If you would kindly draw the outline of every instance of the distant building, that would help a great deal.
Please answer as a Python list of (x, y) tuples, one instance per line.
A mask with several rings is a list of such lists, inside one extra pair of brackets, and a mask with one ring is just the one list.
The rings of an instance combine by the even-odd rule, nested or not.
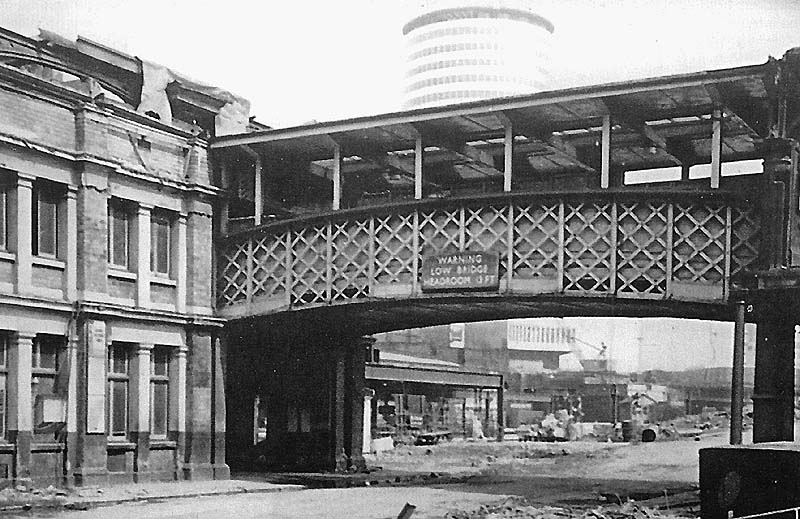
[(532, 2), (523, 0), (482, 0), (469, 4), (444, 0), (432, 0), (422, 3), (422, 8), (403, 28), (406, 47), (406, 68), (404, 88), (404, 109), (411, 109), (532, 93), (546, 89), (548, 71), (550, 39), (554, 29), (553, 24), (532, 9)]

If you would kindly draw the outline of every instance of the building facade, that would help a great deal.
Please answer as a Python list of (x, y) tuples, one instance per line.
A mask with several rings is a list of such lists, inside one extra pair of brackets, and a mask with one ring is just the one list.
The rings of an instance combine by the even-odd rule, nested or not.
[(170, 72), (81, 38), (74, 42), (44, 33), (36, 40), (2, 30), (0, 38), (0, 368), (0, 480), (22, 484), (100, 484), (109, 482), (217, 478), (229, 477), (224, 458), (224, 409), (220, 336), (222, 321), (212, 316), (212, 219), (217, 190), (212, 185), (206, 151), (207, 137), (220, 129), (218, 113), (234, 98), (228, 93), (186, 82)]
[(468, 5), (444, 0), (427, 1), (403, 27), (406, 52), (406, 68), (404, 90), (404, 109), (413, 109), (531, 93), (546, 89), (550, 57), (550, 39), (555, 27), (550, 21), (532, 9), (529, 1), (483, 1)]

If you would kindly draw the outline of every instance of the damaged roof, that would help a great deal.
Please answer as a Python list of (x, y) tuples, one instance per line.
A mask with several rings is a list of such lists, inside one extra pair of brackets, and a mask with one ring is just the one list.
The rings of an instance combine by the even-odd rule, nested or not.
[[(722, 161), (757, 159), (756, 142), (776, 132), (776, 99), (780, 93), (793, 91), (776, 87), (782, 65), (789, 62), (790, 51), (784, 60), (771, 59), (764, 64), (543, 92), (533, 94), (290, 127), (222, 136), (211, 142), (211, 148), (233, 154), (249, 152), (245, 147), (265, 157), (313, 162), (331, 159), (335, 147), (339, 147), (343, 156), (355, 161), (381, 153), (402, 154), (413, 150), (417, 136), (421, 136), (426, 147), (461, 150), (461, 161), (478, 151), (491, 155), (502, 154), (504, 132), (509, 125), (514, 129), (514, 154), (524, 154), (533, 168), (544, 173), (555, 173), (567, 170), (593, 171), (592, 149), (598, 146), (604, 116), (612, 120), (611, 165), (626, 170), (658, 168), (709, 162), (711, 153), (712, 113), (718, 109), (722, 122)], [(788, 115), (780, 132), (800, 130), (800, 123), (791, 123), (800, 113), (800, 93), (799, 89), (788, 95)], [(798, 76), (795, 64), (783, 71), (783, 76)], [(490, 176), (501, 173), (491, 166), (480, 173)]]
[(248, 131), (249, 102), (231, 92), (193, 80), (166, 67), (135, 57), (80, 36), (74, 41), (48, 31), (41, 30), (38, 38), (29, 38), (0, 27), (0, 64), (12, 67), (95, 98), (101, 95), (117, 100), (162, 123), (196, 126), (211, 136)]

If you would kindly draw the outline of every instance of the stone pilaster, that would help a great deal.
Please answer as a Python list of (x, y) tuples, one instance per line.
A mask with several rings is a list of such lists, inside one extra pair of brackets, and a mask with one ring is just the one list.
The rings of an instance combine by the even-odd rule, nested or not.
[(193, 201), (188, 204), (188, 212), (186, 222), (186, 248), (187, 252), (186, 265), (186, 309), (188, 313), (203, 314), (210, 314), (213, 306), (212, 299), (212, 256), (209, 252), (212, 247), (212, 209), (210, 204), (200, 201)]
[(181, 213), (178, 217), (175, 227), (176, 231), (176, 238), (173, 244), (174, 248), (176, 288), (175, 293), (176, 298), (175, 305), (175, 310), (180, 313), (186, 313), (187, 268), (187, 241), (186, 237), (187, 223), (187, 214)]
[(9, 405), (8, 422), (9, 441), (15, 444), (14, 466), (12, 471), (15, 482), (19, 485), (30, 485), (30, 476), (31, 448), (33, 425), (31, 391), (32, 363), (32, 348), (35, 334), (24, 332), (16, 332), (11, 335), (8, 354), (9, 375), (8, 386), (8, 401)]
[(20, 173), (17, 177), (17, 183), (14, 200), (14, 215), (16, 224), (12, 229), (10, 246), (16, 255), (15, 267), (16, 275), (15, 285), (17, 294), (29, 294), (32, 287), (32, 238), (33, 182), (34, 178)]
[(74, 479), (73, 470), (76, 465), (76, 457), (78, 426), (78, 386), (77, 381), (79, 377), (78, 364), (78, 352), (80, 343), (78, 334), (73, 331), (68, 338), (66, 356), (66, 361), (69, 366), (69, 376), (67, 384), (66, 440), (67, 449), (66, 480), (68, 485), (74, 483)]
[(151, 243), (151, 214), (153, 207), (148, 205), (140, 204), (137, 209), (136, 222), (136, 242), (138, 247), (136, 268), (137, 278), (137, 286), (136, 303), (139, 308), (150, 308), (150, 281), (151, 273), (150, 265)]
[(75, 445), (73, 463), (73, 476), (76, 485), (108, 484), (107, 447), (108, 442), (105, 409), (107, 339), (105, 323), (101, 321), (86, 320), (79, 322), (78, 328), (77, 368), (75, 372), (77, 397)]
[(212, 479), (214, 475), (212, 460), (212, 432), (213, 428), (212, 405), (213, 396), (212, 391), (212, 338), (209, 332), (193, 329), (187, 332), (188, 353), (187, 358), (187, 424), (183, 471), (184, 478), (191, 480), (204, 480)]
[(226, 462), (225, 452), (226, 436), (225, 372), (225, 353), (224, 342), (219, 338), (215, 338), (213, 344), (213, 399), (212, 418), (213, 422), (212, 439), (212, 459), (214, 479), (230, 479), (230, 470)]
[(140, 343), (133, 354), (130, 368), (129, 405), (129, 439), (135, 444), (134, 465), (134, 482), (142, 482), (150, 480), (149, 469), (150, 410), (150, 367), (153, 344)]
[(185, 450), (186, 430), (186, 409), (187, 369), (187, 347), (181, 347), (176, 349), (170, 359), (169, 376), (169, 392), (170, 396), (169, 409), (170, 409), (168, 435), (171, 440), (176, 442), (176, 473), (182, 478), (183, 472), (183, 462)]
[(79, 296), (85, 300), (102, 301), (106, 299), (108, 290), (107, 277), (108, 260), (107, 223), (107, 214), (108, 186), (107, 173), (104, 169), (87, 162), (81, 175), (81, 182), (77, 194), (77, 233), (75, 244), (77, 257), (76, 274)]
[(66, 270), (64, 296), (69, 301), (73, 301), (77, 299), (77, 270), (78, 266), (77, 235), (78, 231), (77, 214), (77, 191), (74, 187), (69, 186), (66, 193), (65, 214), (66, 227), (67, 231), (66, 236), (65, 266)]

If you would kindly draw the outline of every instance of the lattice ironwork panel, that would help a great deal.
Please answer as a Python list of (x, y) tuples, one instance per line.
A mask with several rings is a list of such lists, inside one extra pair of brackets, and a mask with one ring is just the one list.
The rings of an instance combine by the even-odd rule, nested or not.
[(223, 253), (220, 268), (220, 278), (218, 284), (218, 304), (223, 306), (227, 305), (231, 305), (247, 299), (248, 276), (248, 257), (249, 239), (242, 242), (229, 245)]
[(424, 254), (456, 252), (460, 249), (461, 223), (461, 209), (447, 210), (420, 211), (419, 222), (420, 246), (420, 253)]
[(254, 240), (253, 245), (253, 297), (267, 297), (272, 298), (285, 297), (287, 290), (287, 231), (276, 235), (265, 235)]
[(507, 267), (508, 245), (508, 206), (489, 206), (475, 208), (465, 207), (465, 251), (485, 251), (497, 253), (500, 259), (500, 277), (504, 277)]
[(758, 251), (761, 244), (760, 234), (760, 223), (757, 213), (751, 208), (744, 208), (732, 207), (731, 264), (731, 275), (735, 276), (751, 265), (757, 260), (759, 255)]
[(612, 203), (602, 204), (585, 203), (572, 206), (565, 204), (564, 227), (564, 291), (607, 292), (611, 291), (613, 245), (611, 228), (615, 225), (612, 213), (613, 207)]
[(526, 205), (514, 207), (513, 260), (513, 278), (528, 279), (541, 276), (554, 277), (558, 274), (560, 240), (559, 203), (544, 205)]
[(380, 284), (399, 283), (411, 283), (413, 278), (414, 244), (414, 214), (404, 214), (388, 215), (375, 218), (375, 281)]
[(356, 220), (332, 224), (332, 292), (331, 296), (334, 301), (357, 299), (369, 297), (369, 274), (370, 250), (371, 246), (370, 221), (366, 220)]
[(666, 290), (668, 267), (668, 232), (669, 206), (665, 203), (620, 203), (617, 209), (617, 292), (635, 294), (664, 294)]
[(673, 279), (683, 282), (721, 282), (724, 277), (725, 258), (726, 208), (720, 205), (686, 205), (676, 204), (674, 208), (673, 241)]
[(295, 305), (322, 303), (327, 300), (327, 225), (311, 226), (291, 234), (292, 250), (292, 280), (291, 303)]

